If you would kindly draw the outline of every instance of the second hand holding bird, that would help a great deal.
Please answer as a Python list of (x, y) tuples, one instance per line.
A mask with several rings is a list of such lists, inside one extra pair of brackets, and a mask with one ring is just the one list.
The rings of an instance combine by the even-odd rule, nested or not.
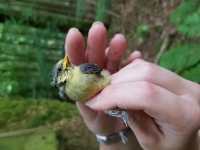
[[(107, 70), (99, 68), (96, 64), (86, 63), (77, 66), (73, 64), (69, 61), (68, 56), (65, 56), (65, 58), (59, 61), (54, 67), (52, 72), (53, 78), (53, 82), (51, 83), (53, 86), (57, 86), (59, 89), (59, 94), (63, 99), (71, 101), (86, 101), (97, 94), (107, 86), (110, 84), (110, 74)], [(118, 117), (122, 118), (125, 125), (128, 126), (128, 116), (125, 110), (121, 110), (117, 109), (118, 110), (109, 110), (107, 114), (114, 117)]]

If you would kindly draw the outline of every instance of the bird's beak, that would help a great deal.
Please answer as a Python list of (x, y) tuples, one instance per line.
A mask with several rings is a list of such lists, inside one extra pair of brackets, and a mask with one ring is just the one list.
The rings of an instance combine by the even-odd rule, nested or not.
[(63, 69), (66, 70), (70, 63), (68, 56), (66, 55), (63, 62)]

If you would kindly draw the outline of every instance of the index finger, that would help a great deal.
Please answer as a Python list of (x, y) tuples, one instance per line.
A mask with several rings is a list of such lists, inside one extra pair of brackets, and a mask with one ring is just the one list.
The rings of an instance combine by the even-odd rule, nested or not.
[(117, 84), (133, 82), (140, 81), (145, 81), (161, 87), (177, 95), (182, 96), (186, 95), (191, 94), (195, 95), (197, 87), (195, 84), (189, 81), (166, 69), (153, 64), (147, 62), (143, 60), (138, 59), (133, 62), (129, 65), (125, 67), (117, 73), (113, 75), (112, 76), (112, 80), (111, 84)]
[(106, 88), (100, 93), (96, 96), (86, 102), (86, 105), (95, 110), (109, 110), (115, 108), (127, 109), (134, 110), (142, 110), (150, 116), (159, 120), (170, 124), (175, 123), (179, 123), (180, 117), (181, 116), (188, 116), (188, 113), (192, 114), (190, 115), (195, 115), (195, 111), (190, 113), (190, 109), (191, 103), (194, 107), (194, 111), (197, 107), (194, 101), (193, 103), (186, 99), (182, 97), (180, 97), (160, 87), (147, 82), (141, 81), (137, 82), (134, 82), (122, 84), (112, 85), (110, 85)]

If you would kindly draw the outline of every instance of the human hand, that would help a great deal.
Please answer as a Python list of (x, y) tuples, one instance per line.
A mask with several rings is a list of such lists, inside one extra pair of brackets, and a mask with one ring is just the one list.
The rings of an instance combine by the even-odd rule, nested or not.
[[(74, 28), (69, 31), (66, 38), (65, 49), (67, 55), (68, 55), (69, 59), (73, 64), (78, 65), (85, 62), (94, 63), (100, 67), (105, 68), (112, 73), (114, 73), (118, 71), (120, 67), (120, 62), (124, 53), (126, 49), (126, 41), (123, 35), (118, 34), (111, 40), (110, 44), (109, 49), (106, 50), (107, 37), (107, 33), (106, 29), (102, 23), (96, 22), (98, 23), (94, 23), (89, 32), (88, 36), (86, 52), (85, 54), (84, 49), (84, 40), (82, 34), (78, 30)], [(97, 111), (93, 110), (86, 106), (85, 106), (84, 102), (76, 102), (77, 106), (85, 122), (90, 130), (94, 133), (100, 135), (104, 135), (104, 136), (113, 134), (118, 132), (125, 128), (125, 125), (120, 123), (122, 120), (117, 118), (111, 117), (103, 112), (101, 111)], [(141, 54), (138, 52), (133, 52), (127, 60), (122, 66), (125, 66), (136, 59), (141, 58)]]
[(199, 149), (199, 140), (198, 131), (200, 128), (200, 85), (184, 79), (173, 73), (165, 69), (140, 59), (138, 59), (111, 76), (111, 84), (96, 96), (87, 102), (87, 105), (91, 108), (98, 111), (104, 111), (116, 108), (126, 109), (129, 117), (129, 125), (134, 132), (139, 142), (144, 149), (157, 150), (195, 150)]

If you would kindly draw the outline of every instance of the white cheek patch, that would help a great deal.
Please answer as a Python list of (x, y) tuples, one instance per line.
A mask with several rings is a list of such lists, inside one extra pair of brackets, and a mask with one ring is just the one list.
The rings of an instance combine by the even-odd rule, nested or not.
[(58, 77), (58, 83), (62, 83), (67, 82), (67, 73), (65, 72), (64, 71), (62, 75)]
[(65, 82), (66, 80), (66, 76), (62, 75), (59, 80), (61, 81), (59, 82)]

